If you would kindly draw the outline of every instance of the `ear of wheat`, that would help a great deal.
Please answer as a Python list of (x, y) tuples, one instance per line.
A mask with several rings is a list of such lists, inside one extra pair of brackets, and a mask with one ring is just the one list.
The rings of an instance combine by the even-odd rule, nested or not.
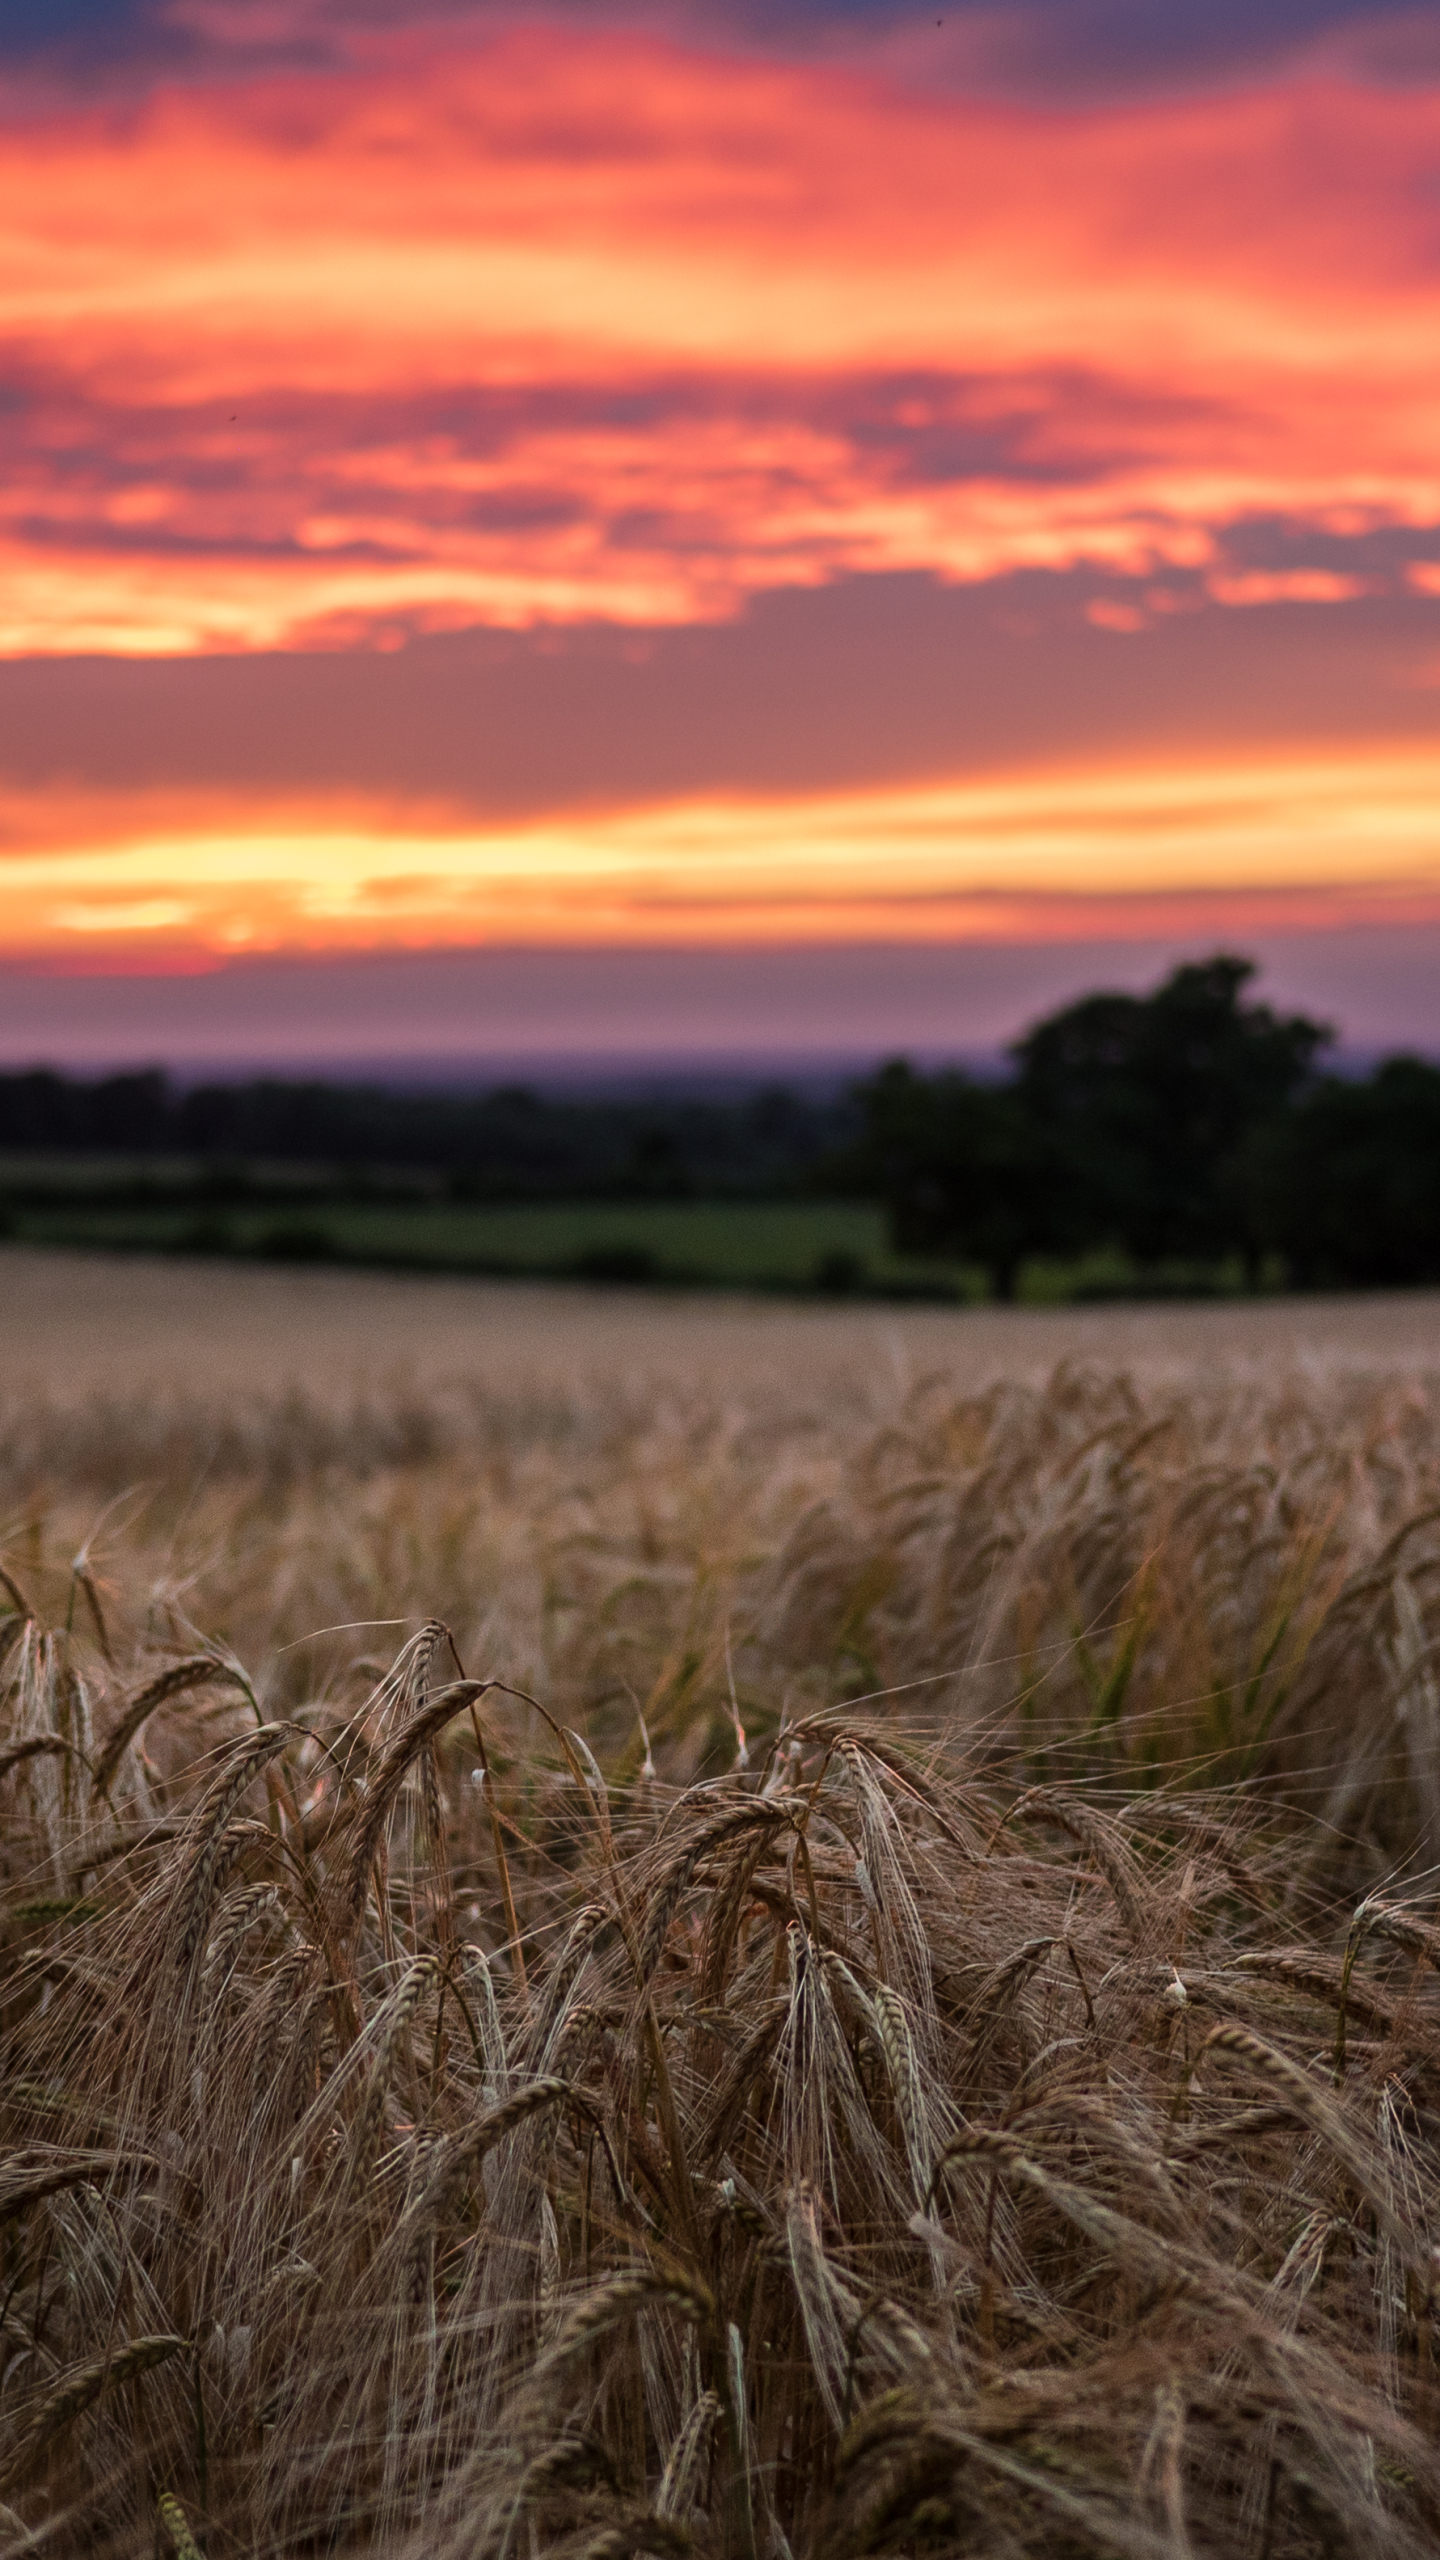
[[(936, 1385), (808, 1426), (649, 1400), (432, 1413), (422, 1459), (395, 1459), (395, 1414), (231, 1421), (219, 1467), (252, 1544), (215, 1567), (224, 1645), (192, 1624), (172, 1579), (134, 1598), (106, 1563), (103, 1622), (64, 1623), (83, 1523), (17, 1545), (0, 1671), (0, 2098), (1, 2422), (7, 2548), (379, 2560), (498, 2560), (635, 2551), (799, 2560), (919, 2551), (1302, 2555), (1331, 2547), (1428, 2560), (1440, 2511), (1436, 2240), (1440, 2240), (1440, 1920), (1428, 1883), (1421, 1731), (1440, 1580), (1437, 1443), (1427, 1410), (1258, 1392), (1225, 1408), (1073, 1375), (975, 1400)], [(343, 1626), (401, 1610), (422, 1622), (387, 1672)], [(75, 1485), (116, 1446), (114, 1418), (62, 1443)], [(291, 1594), (340, 1642), (285, 1651)], [(268, 1617), (243, 1595), (276, 1537)], [(1144, 1636), (1131, 1645), (1126, 1610), (1144, 1566)], [(434, 1602), (405, 1581), (418, 1551), (437, 1577)]]

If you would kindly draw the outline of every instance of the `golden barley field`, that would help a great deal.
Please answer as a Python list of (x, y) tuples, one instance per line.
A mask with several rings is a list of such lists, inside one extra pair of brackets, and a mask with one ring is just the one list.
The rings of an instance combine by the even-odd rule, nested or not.
[(1440, 2538), (1440, 1304), (1432, 1298), (1077, 1312), (840, 1308), (119, 1262), (0, 1253), (0, 2552), (615, 2560), (631, 2552), (784, 2560), (868, 2554), (1430, 2554)]

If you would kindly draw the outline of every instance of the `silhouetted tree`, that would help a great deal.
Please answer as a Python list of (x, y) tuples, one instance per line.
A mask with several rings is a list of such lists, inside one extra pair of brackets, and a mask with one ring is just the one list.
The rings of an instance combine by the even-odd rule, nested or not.
[(0, 1078), (0, 1147), (17, 1150), (145, 1152), (166, 1141), (169, 1110), (166, 1079), (160, 1070), (143, 1070), (83, 1083), (48, 1069), (32, 1069)]
[(1014, 1047), (1017, 1099), (1060, 1169), (1066, 1222), (1074, 1235), (1122, 1245), (1144, 1264), (1167, 1256), (1209, 1258), (1240, 1248), (1254, 1269), (1263, 1246), (1266, 1221), (1258, 1190), (1264, 1133), (1278, 1123), (1308, 1082), (1316, 1054), (1331, 1034), (1319, 1023), (1241, 1000), (1255, 964), (1227, 954), (1180, 967), (1151, 995), (1098, 994), (1045, 1019)]
[(848, 1159), (855, 1180), (886, 1201), (899, 1250), (976, 1259), (988, 1266), (999, 1294), (1010, 1296), (1024, 1257), (1114, 1244), (1149, 1265), (1167, 1256), (1209, 1260), (1240, 1248), (1254, 1273), (1267, 1240), (1266, 1142), (1305, 1088), (1328, 1031), (1315, 1022), (1242, 1001), (1254, 964), (1222, 954), (1178, 969), (1150, 996), (1098, 993), (1039, 1022), (1011, 1051), (1016, 1073), (1010, 1085), (985, 1085), (952, 1071), (928, 1078), (895, 1060), (856, 1090), (865, 1118), (864, 1138)]
[(1298, 1106), (1270, 1152), (1266, 1198), (1270, 1241), (1285, 1253), (1292, 1280), (1301, 1285), (1379, 1286), (1440, 1282), (1440, 1070), (1411, 1056), (1389, 1060), (1363, 1083), (1327, 1078)]
[(904, 1060), (895, 1060), (856, 1090), (865, 1116), (864, 1135), (847, 1160), (854, 1182), (885, 1200), (895, 1247), (901, 1252), (974, 1261), (986, 1267), (998, 1296), (1012, 1297), (1022, 1259), (1058, 1240), (1051, 1208), (1054, 1186), (1046, 1181), (1046, 1148), (1013, 1087), (985, 1085), (954, 1071), (922, 1078)]

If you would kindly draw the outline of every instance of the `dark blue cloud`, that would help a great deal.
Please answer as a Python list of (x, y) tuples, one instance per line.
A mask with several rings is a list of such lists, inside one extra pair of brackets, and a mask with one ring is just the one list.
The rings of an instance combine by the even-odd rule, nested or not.
[[(200, 80), (279, 68), (335, 68), (343, 64), (348, 48), (347, 18), (358, 26), (362, 13), (341, 7), (328, 28), (315, 29), (298, 7), (294, 34), (276, 36), (273, 11), (247, 33), (243, 0), (226, 37), (191, 26), (169, 0), (0, 0), (0, 68), (13, 84), (0, 103), (0, 115), (19, 117), (48, 109), (72, 94), (80, 98), (136, 95), (158, 81), (185, 78)], [(399, 16), (385, 0), (376, 14)]]
[(0, 12), (0, 60), (15, 68), (47, 68), (83, 87), (134, 65), (154, 66), (198, 53), (194, 40), (166, 22), (162, 0), (5, 0)]
[[(1165, 5), (1165, 0), (1007, 0), (878, 0), (731, 0), (698, 0), (710, 23), (738, 29), (774, 49), (815, 45), (842, 48), (885, 38), (934, 38), (935, 76), (947, 79), (947, 45), (955, 44), (955, 74), (1023, 92), (1061, 95), (1207, 82), (1273, 70), (1338, 40), (1358, 66), (1392, 78), (1428, 78), (1440, 73), (1440, 15), (1396, 0), (1205, 0), (1204, 7)], [(577, 0), (577, 15), (591, 14), (588, 0)]]
[(297, 0), (292, 33), (277, 32), (273, 0), (257, 7), (251, 29), (243, 0), (229, 10), (225, 33), (199, 34), (167, 0), (5, 0), (0, 12), (0, 62), (43, 71), (82, 88), (166, 74), (343, 62), (356, 41), (386, 25), (501, 23), (534, 17), (634, 24), (782, 55), (843, 54), (899, 45), (910, 77), (1050, 97), (1205, 84), (1270, 73), (1336, 42), (1356, 67), (1389, 81), (1440, 77), (1440, 13), (1387, 0), (1207, 0), (1203, 8), (1167, 6), (1160, 0), (983, 0), (720, 0), (543, 0), (532, 10), (521, 0), (433, 0), (418, 10), (407, 0)]
[(8, 0), (0, 24), (0, 44), (10, 53), (70, 42), (81, 37), (96, 35), (103, 37), (130, 30), (142, 13), (135, 0)]
[[(850, 0), (788, 0), (778, 9), (764, 0), (687, 0), (686, 20), (768, 52), (861, 57), (878, 49), (903, 79), (926, 88), (967, 90), (1048, 104), (1080, 104), (1107, 98), (1218, 88), (1278, 75), (1323, 56), (1385, 85), (1427, 83), (1440, 77), (1440, 12), (1391, 0), (1210, 0), (1202, 7), (1166, 5), (1166, 0), (1000, 0)], [(594, 0), (573, 0), (573, 16), (593, 16)]]
[[(1054, 96), (1213, 84), (1276, 73), (1324, 48), (1339, 48), (1355, 68), (1386, 80), (1427, 79), (1440, 74), (1440, 17), (1395, 8), (1390, 0), (1209, 0), (1203, 8), (1170, 8), (1150, 0), (1039, 0), (1038, 6), (1013, 10), (1013, 32), (1007, 32), (1005, 14), (989, 23), (988, 50), (991, 76), (999, 85)], [(962, 17), (969, 8), (983, 15), (983, 0), (962, 0)], [(946, 17), (945, 0), (937, 0), (935, 16)]]

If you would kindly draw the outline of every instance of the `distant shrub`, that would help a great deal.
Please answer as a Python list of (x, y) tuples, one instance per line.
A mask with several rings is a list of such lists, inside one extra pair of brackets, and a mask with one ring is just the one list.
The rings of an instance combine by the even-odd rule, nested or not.
[(862, 1258), (853, 1252), (842, 1248), (835, 1248), (822, 1253), (817, 1259), (812, 1272), (812, 1286), (820, 1293), (831, 1296), (853, 1295), (862, 1285), (866, 1276), (866, 1267)]
[(187, 1223), (174, 1240), (171, 1249), (178, 1254), (208, 1256), (229, 1254), (235, 1250), (236, 1241), (233, 1229), (226, 1219), (212, 1215), (202, 1215)]
[(268, 1260), (295, 1263), (315, 1263), (335, 1259), (336, 1243), (327, 1229), (315, 1222), (292, 1220), (275, 1222), (262, 1230), (256, 1241), (255, 1250), (260, 1257)]
[(595, 1284), (620, 1285), (651, 1285), (664, 1275), (660, 1259), (647, 1247), (617, 1242), (587, 1247), (575, 1256), (571, 1268), (575, 1278)]

